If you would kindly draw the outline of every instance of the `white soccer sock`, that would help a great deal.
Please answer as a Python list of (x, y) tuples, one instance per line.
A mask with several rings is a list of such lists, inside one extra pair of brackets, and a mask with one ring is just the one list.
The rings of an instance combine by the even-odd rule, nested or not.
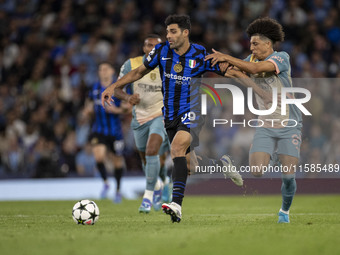
[(162, 189), (163, 185), (162, 181), (159, 179), (158, 179), (155, 185), (155, 186), (154, 190), (158, 190)]
[(143, 199), (145, 198), (152, 202), (153, 200), (153, 195), (154, 191), (150, 190), (145, 190), (144, 194)]
[(286, 214), (289, 214), (289, 210), (287, 211), (282, 210), (282, 209), (281, 207), (280, 211)]

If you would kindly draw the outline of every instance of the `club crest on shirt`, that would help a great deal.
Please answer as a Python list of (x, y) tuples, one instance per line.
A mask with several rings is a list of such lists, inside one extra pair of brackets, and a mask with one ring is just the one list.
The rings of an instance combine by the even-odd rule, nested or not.
[(153, 82), (156, 78), (156, 73), (150, 73), (150, 78)]
[(182, 67), (181, 63), (176, 63), (178, 64), (175, 64), (173, 68), (174, 68), (174, 71), (178, 73), (182, 71), (183, 69), (183, 65)]

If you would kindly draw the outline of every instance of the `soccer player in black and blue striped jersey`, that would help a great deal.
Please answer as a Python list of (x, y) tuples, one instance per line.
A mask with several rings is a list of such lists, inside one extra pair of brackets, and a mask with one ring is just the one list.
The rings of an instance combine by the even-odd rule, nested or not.
[[(125, 95), (119, 94), (119, 89), (115, 90), (116, 87), (122, 87), (129, 83), (136, 81), (158, 66), (162, 80), (163, 105), (164, 103), (163, 112), (165, 126), (171, 145), (171, 154), (174, 164), (174, 169), (172, 174), (173, 182), (173, 198), (171, 203), (162, 205), (163, 211), (171, 216), (172, 222), (180, 222), (182, 216), (181, 209), (188, 173), (188, 169), (193, 169), (198, 164), (195, 152), (191, 149), (199, 145), (199, 133), (203, 125), (204, 120), (198, 113), (190, 100), (191, 92), (190, 82), (192, 78), (198, 78), (208, 71), (214, 72), (222, 74), (218, 66), (212, 67), (209, 61), (203, 61), (207, 54), (206, 49), (202, 46), (190, 42), (189, 37), (191, 26), (189, 15), (169, 15), (165, 21), (167, 34), (167, 41), (156, 45), (146, 58), (143, 64), (130, 72), (106, 89), (102, 94), (102, 105), (112, 102), (111, 97), (114, 93), (116, 97), (124, 99), (132, 104), (137, 104), (139, 101), (139, 94), (129, 95)], [(227, 176), (231, 178), (237, 185), (242, 186), (244, 182), (238, 172), (226, 172)], [(226, 165), (232, 164), (231, 159), (225, 155), (220, 160), (212, 162), (213, 164)]]
[(114, 82), (114, 74), (115, 72), (113, 66), (108, 62), (99, 63), (98, 71), (99, 81), (93, 85), (89, 93), (89, 100), (87, 100), (83, 113), (86, 114), (94, 113), (94, 118), (91, 131), (90, 139), (89, 139), (92, 146), (92, 150), (96, 161), (97, 168), (104, 182), (104, 186), (101, 194), (101, 198), (106, 198), (109, 187), (107, 176), (107, 172), (104, 163), (105, 160), (108, 155), (113, 153), (113, 161), (115, 169), (114, 174), (116, 181), (116, 190), (114, 202), (118, 203), (121, 202), (120, 185), (123, 169), (124, 161), (123, 154), (124, 144), (120, 117), (119, 114), (129, 112), (131, 109), (128, 104), (122, 104), (120, 100), (116, 99), (114, 105), (106, 105), (104, 109), (101, 105), (101, 94), (105, 89), (108, 86)]

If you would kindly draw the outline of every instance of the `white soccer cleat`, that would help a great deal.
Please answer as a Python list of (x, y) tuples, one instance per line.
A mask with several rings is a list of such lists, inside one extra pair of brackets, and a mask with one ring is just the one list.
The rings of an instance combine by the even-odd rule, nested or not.
[(233, 159), (228, 155), (223, 155), (220, 160), (222, 160), (221, 161), (225, 167), (223, 173), (225, 177), (225, 178), (229, 178), (238, 186), (243, 186), (243, 180), (241, 175), (239, 174), (234, 165)]
[(162, 206), (163, 212), (171, 216), (171, 219), (173, 223), (175, 222), (179, 223), (181, 220), (182, 215), (181, 212), (181, 206), (178, 204), (174, 202), (172, 202), (168, 204), (167, 203), (163, 203)]
[(143, 198), (142, 203), (138, 210), (141, 213), (146, 213), (146, 214), (150, 212), (151, 210), (152, 204), (150, 200), (146, 198)]

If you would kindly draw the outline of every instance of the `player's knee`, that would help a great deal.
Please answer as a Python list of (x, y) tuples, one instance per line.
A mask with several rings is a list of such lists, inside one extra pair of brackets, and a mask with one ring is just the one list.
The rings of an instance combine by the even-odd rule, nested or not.
[(179, 157), (184, 157), (185, 155), (186, 149), (183, 145), (179, 144), (172, 144), (171, 147), (171, 154), (172, 158)]
[(149, 146), (146, 150), (146, 156), (153, 156), (158, 155), (158, 149), (154, 147), (150, 147), (149, 149)]
[(253, 176), (256, 177), (262, 177), (263, 173), (263, 170), (261, 166), (255, 165), (251, 165), (250, 167), (250, 171)]
[(263, 176), (263, 173), (261, 172), (252, 172), (252, 174), (253, 176), (258, 178)]
[(95, 157), (95, 161), (98, 163), (104, 163), (105, 159), (105, 156), (98, 155), (96, 156)]
[(104, 162), (106, 155), (107, 154), (100, 152), (102, 151), (94, 151), (93, 154), (96, 162)]

